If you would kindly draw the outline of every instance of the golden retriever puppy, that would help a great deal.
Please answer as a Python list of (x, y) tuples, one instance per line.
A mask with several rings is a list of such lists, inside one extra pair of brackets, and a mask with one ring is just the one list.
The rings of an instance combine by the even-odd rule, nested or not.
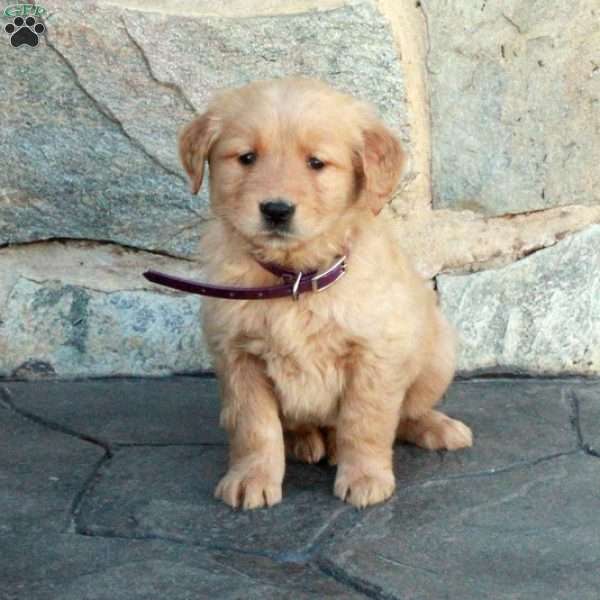
[(287, 79), (258, 82), (217, 94), (204, 113), (185, 128), (180, 138), (180, 156), (196, 193), (201, 185), (206, 161), (210, 168), (210, 201), (215, 217), (202, 241), (208, 281), (231, 286), (272, 286), (282, 282), (260, 262), (274, 263), (296, 273), (326, 269), (340, 256), (346, 255), (346, 274), (325, 290), (274, 299), (254, 300), (205, 299), (204, 328), (220, 383), (222, 399), (221, 422), (230, 437), (230, 466), (214, 494), (231, 506), (250, 509), (281, 502), (286, 450), (306, 462), (316, 462), (327, 456), (337, 467), (334, 494), (359, 508), (384, 501), (393, 493), (395, 482), (392, 464), (393, 445), (396, 437), (428, 449), (457, 449), (473, 444), (469, 427), (434, 410), (452, 379), (455, 367), (455, 336), (435, 303), (437, 298), (407, 263), (383, 219), (376, 218), (398, 184), (404, 161), (401, 145), (368, 105), (314, 80)]

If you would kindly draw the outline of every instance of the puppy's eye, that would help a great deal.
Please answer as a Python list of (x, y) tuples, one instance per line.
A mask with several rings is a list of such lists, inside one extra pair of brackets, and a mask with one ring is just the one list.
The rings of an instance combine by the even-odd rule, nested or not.
[(238, 157), (239, 162), (243, 165), (249, 166), (255, 163), (257, 156), (254, 152), (249, 152), (244, 154), (243, 154)]
[(308, 160), (308, 164), (311, 169), (316, 170), (320, 170), (325, 166), (324, 162), (319, 159), (315, 157), (310, 157)]

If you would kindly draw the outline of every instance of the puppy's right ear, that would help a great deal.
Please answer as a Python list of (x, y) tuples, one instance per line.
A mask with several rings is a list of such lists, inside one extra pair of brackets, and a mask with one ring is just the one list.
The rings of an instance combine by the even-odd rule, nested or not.
[(216, 140), (219, 134), (219, 120), (210, 113), (206, 112), (187, 125), (182, 131), (179, 138), (179, 149), (180, 159), (191, 181), (191, 190), (193, 194), (197, 194), (201, 186), (203, 178), (205, 161), (207, 160), (211, 147)]

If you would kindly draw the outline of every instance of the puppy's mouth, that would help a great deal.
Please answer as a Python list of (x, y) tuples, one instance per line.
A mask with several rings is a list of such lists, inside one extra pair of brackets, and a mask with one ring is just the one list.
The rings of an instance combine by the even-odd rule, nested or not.
[(281, 241), (292, 240), (297, 236), (287, 226), (286, 228), (280, 227), (272, 227), (266, 226), (260, 231), (259, 236), (266, 241)]

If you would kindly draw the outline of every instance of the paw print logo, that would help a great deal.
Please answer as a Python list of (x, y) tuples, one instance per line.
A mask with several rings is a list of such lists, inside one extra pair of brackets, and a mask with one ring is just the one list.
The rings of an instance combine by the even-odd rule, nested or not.
[(38, 46), (39, 36), (45, 31), (45, 27), (41, 22), (37, 22), (34, 17), (29, 16), (25, 20), (21, 17), (16, 17), (13, 22), (6, 25), (4, 29), (7, 34), (11, 35), (10, 41), (13, 47), (17, 47), (26, 44), (32, 47)]

